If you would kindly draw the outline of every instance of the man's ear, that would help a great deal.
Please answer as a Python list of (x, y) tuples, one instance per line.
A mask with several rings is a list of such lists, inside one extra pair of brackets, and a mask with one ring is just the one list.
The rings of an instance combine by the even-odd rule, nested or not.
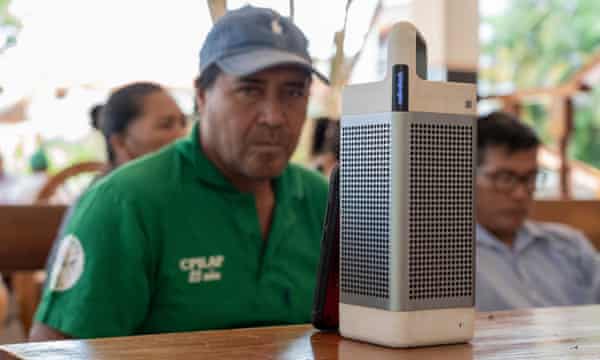
[(206, 99), (206, 91), (200, 88), (196, 90), (196, 97), (195, 95), (196, 106), (199, 114), (203, 114), (205, 109)]

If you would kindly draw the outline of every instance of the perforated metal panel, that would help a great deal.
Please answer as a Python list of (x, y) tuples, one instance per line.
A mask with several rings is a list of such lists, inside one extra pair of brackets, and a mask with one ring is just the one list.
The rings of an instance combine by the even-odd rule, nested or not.
[(341, 149), (342, 174), (341, 179), (341, 229), (340, 286), (343, 293), (380, 298), (389, 298), (389, 254), (391, 163), (391, 127), (389, 123), (342, 126)]
[(409, 209), (408, 213), (409, 261), (408, 287), (410, 300), (429, 300), (447, 298), (467, 297), (473, 295), (473, 240), (474, 236), (473, 181), (474, 162), (473, 145), (473, 127), (468, 125), (454, 124), (435, 124), (414, 122), (409, 125)]

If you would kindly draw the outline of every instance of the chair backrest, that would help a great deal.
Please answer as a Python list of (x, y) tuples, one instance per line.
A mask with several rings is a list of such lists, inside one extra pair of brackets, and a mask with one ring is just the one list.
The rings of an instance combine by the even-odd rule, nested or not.
[[(51, 200), (54, 195), (58, 192), (60, 188), (66, 184), (68, 180), (87, 173), (94, 174), (100, 173), (106, 169), (106, 163), (92, 161), (90, 162), (81, 162), (68, 167), (55, 174), (55, 175), (48, 179), (44, 186), (41, 188), (36, 197), (36, 204), (46, 204), (53, 203)], [(72, 199), (69, 200), (74, 200), (81, 194), (77, 193), (78, 194), (69, 194)]]
[(573, 227), (583, 232), (599, 251), (600, 249), (600, 201), (596, 200), (543, 200), (541, 201), (535, 201), (531, 217), (535, 220), (542, 221), (562, 223)]
[(0, 205), (0, 272), (5, 273), (26, 270), (36, 270), (45, 268), (46, 259), (53, 242), (58, 232), (66, 206), (42, 205)]

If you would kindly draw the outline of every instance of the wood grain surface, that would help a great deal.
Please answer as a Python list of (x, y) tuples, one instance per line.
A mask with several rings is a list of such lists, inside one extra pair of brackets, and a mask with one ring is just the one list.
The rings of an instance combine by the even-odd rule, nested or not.
[(342, 338), (336, 333), (322, 333), (307, 325), (272, 327), (216, 331), (166, 334), (90, 340), (19, 344), (0, 347), (0, 358), (11, 359), (122, 359), (126, 360), (149, 359), (341, 359), (345, 360), (358, 359), (376, 360), (399, 359), (407, 360), (426, 359), (525, 359), (529, 360), (544, 359), (600, 359), (600, 305), (535, 309), (489, 313), (478, 313), (475, 338), (468, 344), (407, 349), (392, 349), (356, 342)]

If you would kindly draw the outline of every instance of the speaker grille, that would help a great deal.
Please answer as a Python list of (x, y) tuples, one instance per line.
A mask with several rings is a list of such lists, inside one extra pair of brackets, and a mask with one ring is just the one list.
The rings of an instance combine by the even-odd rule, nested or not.
[(472, 193), (474, 168), (473, 141), (473, 129), (470, 125), (445, 124), (411, 123), (409, 133), (409, 299), (414, 300), (450, 298), (473, 296), (473, 238), (474, 234), (473, 199)]
[(391, 132), (389, 123), (366, 124), (342, 127), (341, 145), (341, 159), (342, 165), (341, 190), (341, 262), (340, 284), (343, 293), (388, 299), (389, 275), (390, 190), (391, 170)]

